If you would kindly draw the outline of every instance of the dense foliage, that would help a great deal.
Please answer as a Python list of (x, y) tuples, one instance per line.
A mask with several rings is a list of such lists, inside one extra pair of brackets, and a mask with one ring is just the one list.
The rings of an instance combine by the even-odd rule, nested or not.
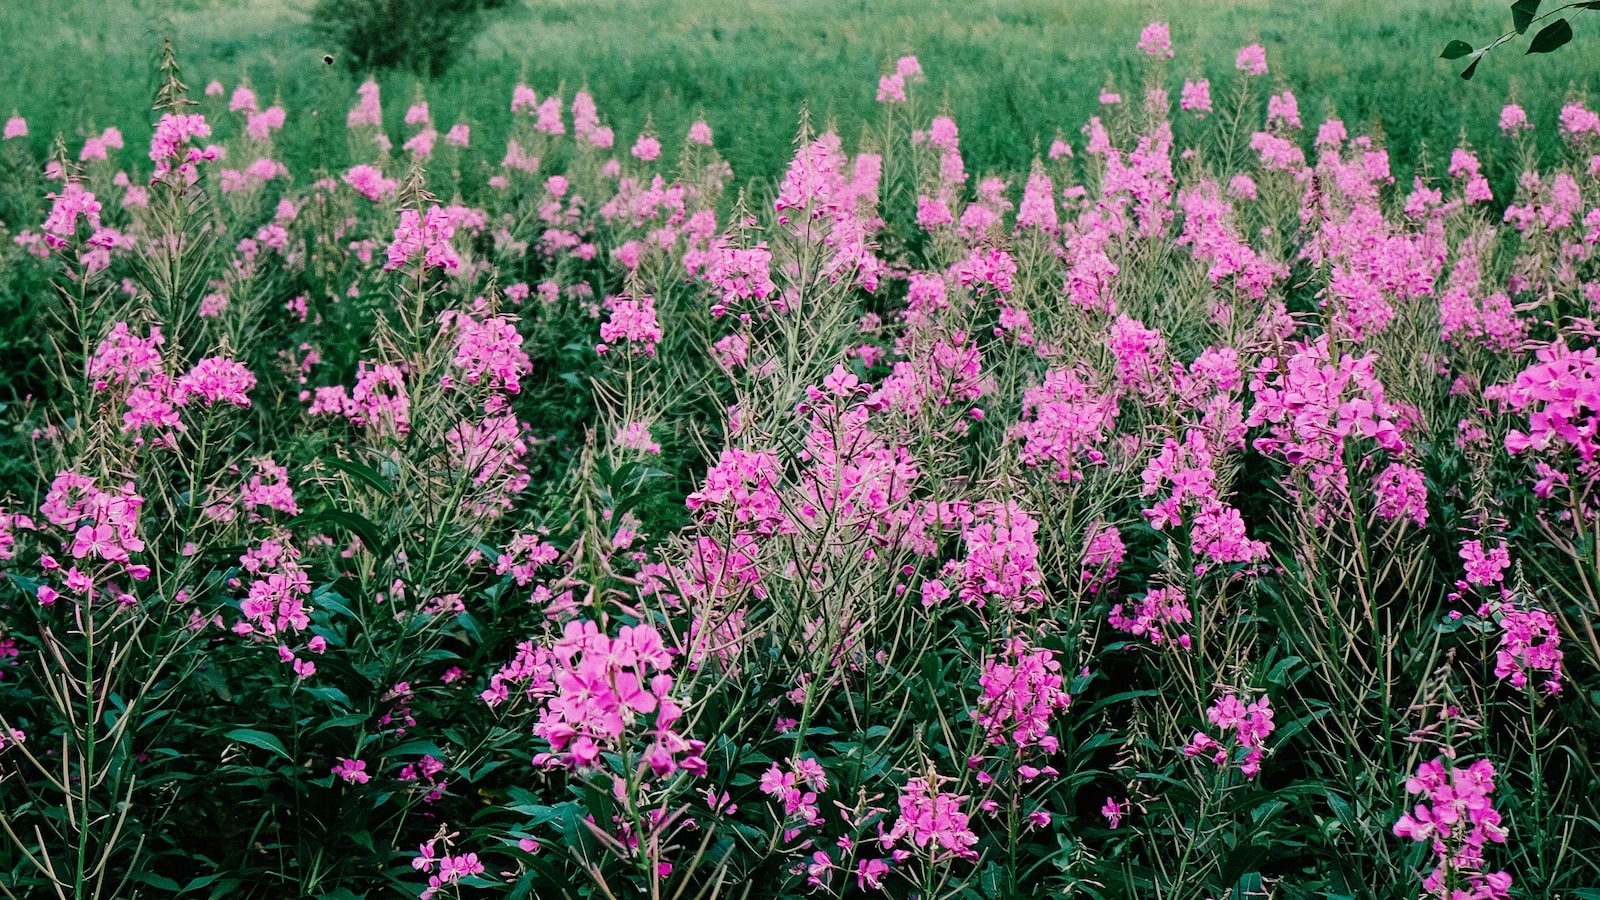
[[(364, 84), (344, 121), (351, 165), (332, 171), (291, 170), (274, 145), (291, 113), (242, 84), (189, 91), (168, 51), (148, 155), (112, 127), (40, 161), (18, 116), (0, 137), (5, 454), (0, 509), (0, 891), (13, 896), (917, 896), (1593, 897), (1600, 878), (1600, 673), (1596, 439), (1600, 426), (1600, 118), (1575, 95), (1549, 123), (1508, 104), (1498, 121), (1516, 192), (1496, 196), (1483, 148), (1457, 147), (1446, 170), (1396, 185), (1382, 136), (1304, 120), (1293, 92), (1267, 88), (1268, 54), (1252, 43), (1216, 81), (1176, 71), (1168, 27), (1154, 22), (1138, 38), (1138, 93), (1107, 90), (1082, 132), (1057, 137), (1022, 174), (978, 176), (916, 56), (889, 61), (875, 91), (879, 113), (854, 147), (802, 117), (793, 158), (768, 194), (737, 193), (711, 127), (695, 122), (672, 169), (653, 130), (619, 140), (588, 92), (516, 86), (503, 149), (414, 99), (391, 138), (376, 82)], [(1539, 158), (1529, 129), (1557, 130), (1559, 156)]]
[(483, 11), (507, 5), (508, 0), (319, 0), (311, 14), (318, 30), (338, 48), (347, 67), (360, 73), (377, 69), (403, 69), (436, 78), (444, 74), (485, 26)]

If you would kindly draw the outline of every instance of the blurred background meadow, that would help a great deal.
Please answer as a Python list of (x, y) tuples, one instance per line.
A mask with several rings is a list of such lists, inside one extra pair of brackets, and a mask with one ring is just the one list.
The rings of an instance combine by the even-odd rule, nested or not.
[[(962, 130), (963, 149), (976, 172), (1022, 173), (1059, 130), (1073, 143), (1107, 87), (1140, 94), (1133, 45), (1147, 21), (1170, 20), (1178, 75), (1229, 72), (1237, 48), (1256, 39), (1267, 49), (1275, 85), (1333, 108), (1304, 110), (1312, 121), (1336, 114), (1353, 129), (1384, 135), (1402, 185), (1418, 166), (1440, 168), (1461, 137), (1493, 156), (1500, 107), (1511, 97), (1524, 105), (1534, 123), (1548, 123), (1597, 60), (1596, 44), (1582, 35), (1562, 53), (1527, 58), (1516, 44), (1490, 55), (1472, 82), (1455, 77), (1462, 65), (1437, 59), (1446, 41), (1461, 38), (1479, 47), (1511, 26), (1506, 4), (1479, 0), (1358, 0), (1323, 2), (1186, 0), (1180, 3), (1062, 0), (727, 0), (517, 0), (485, 13), (485, 27), (452, 68), (425, 86), (414, 74), (357, 71), (323, 56), (343, 53), (316, 25), (312, 0), (10, 0), (0, 5), (0, 112), (13, 107), (34, 126), (31, 138), (42, 153), (58, 131), (70, 144), (115, 124), (138, 146), (148, 138), (149, 120), (127, 121), (128, 111), (148, 107), (156, 85), (156, 57), (162, 34), (173, 36), (190, 86), (247, 77), (264, 100), (277, 95), (292, 115), (278, 143), (292, 171), (346, 165), (342, 114), (354, 102), (355, 85), (371, 73), (382, 83), (392, 131), (415, 94), (424, 90), (439, 122), (467, 121), (489, 141), (502, 141), (512, 86), (523, 81), (542, 94), (588, 88), (621, 137), (653, 125), (671, 154), (689, 125), (703, 115), (740, 183), (781, 172), (790, 155), (802, 103), (816, 122), (851, 138), (871, 116), (877, 76), (898, 55), (916, 54)], [(1554, 128), (1544, 128), (1539, 140), (1555, 145)]]

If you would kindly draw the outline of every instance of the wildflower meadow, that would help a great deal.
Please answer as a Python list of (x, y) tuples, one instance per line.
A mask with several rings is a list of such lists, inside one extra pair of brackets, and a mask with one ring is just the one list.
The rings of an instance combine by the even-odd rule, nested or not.
[[(495, 124), (434, 114), (426, 81), (408, 96), (361, 78), (330, 105), (300, 109), (253, 87), (247, 73), (192, 73), (166, 41), (152, 105), (76, 137), (40, 135), (25, 114), (0, 119), (0, 813), (0, 895), (15, 898), (1044, 898), (1600, 899), (1600, 113), (1578, 82), (1539, 116), (1509, 96), (1493, 121), (1465, 123), (1443, 166), (1392, 159), (1381, 121), (1347, 122), (1273, 79), (1279, 51), (1241, 35), (1226, 64), (1207, 72), (1160, 20), (1111, 39), (1123, 62), (1080, 120), (1039, 138), (1024, 170), (972, 166), (935, 66), (895, 51), (857, 89), (872, 114), (845, 125), (800, 111), (791, 154), (777, 171), (734, 173), (722, 124), (620, 130), (599, 91), (529, 78), (492, 100)], [(287, 127), (315, 116), (347, 163), (311, 166), (280, 148)]]

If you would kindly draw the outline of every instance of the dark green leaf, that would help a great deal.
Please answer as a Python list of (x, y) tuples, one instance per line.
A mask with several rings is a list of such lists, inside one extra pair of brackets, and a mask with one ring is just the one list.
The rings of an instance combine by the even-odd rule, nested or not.
[(333, 524), (348, 530), (362, 541), (368, 551), (382, 558), (385, 546), (378, 527), (369, 520), (359, 514), (335, 509), (328, 509), (295, 517), (285, 524), (291, 529), (309, 525)]
[(176, 893), (182, 890), (182, 886), (171, 878), (146, 871), (132, 872), (129, 877), (133, 880), (170, 893)]
[(310, 732), (314, 734), (331, 729), (348, 727), (364, 723), (368, 717), (361, 713), (351, 713), (329, 718), (323, 721)]
[(1572, 30), (1566, 19), (1559, 19), (1541, 30), (1533, 39), (1528, 50), (1529, 54), (1550, 52), (1569, 42), (1573, 36)]
[(326, 685), (320, 686), (308, 686), (301, 688), (305, 693), (313, 697), (328, 703), (347, 708), (351, 706), (351, 701), (348, 695), (340, 688)]
[(384, 755), (391, 757), (400, 757), (414, 755), (430, 755), (440, 759), (447, 755), (435, 742), (424, 739), (417, 739), (400, 744), (387, 750)]
[(1537, 15), (1541, 0), (1518, 0), (1511, 6), (1514, 26), (1517, 34), (1523, 34)]
[(1469, 43), (1459, 40), (1450, 40), (1439, 57), (1443, 59), (1450, 60), (1457, 59), (1472, 53), (1474, 48)]
[(228, 739), (270, 751), (287, 760), (292, 759), (287, 749), (277, 737), (267, 732), (246, 728), (237, 728), (222, 735)]
[(1470, 80), (1473, 76), (1482, 58), (1480, 56), (1478, 59), (1474, 59), (1470, 65), (1462, 72), (1460, 77), (1464, 80)]
[(377, 471), (363, 464), (333, 456), (322, 457), (322, 462), (329, 467), (349, 474), (369, 484), (385, 495), (393, 494), (393, 485)]

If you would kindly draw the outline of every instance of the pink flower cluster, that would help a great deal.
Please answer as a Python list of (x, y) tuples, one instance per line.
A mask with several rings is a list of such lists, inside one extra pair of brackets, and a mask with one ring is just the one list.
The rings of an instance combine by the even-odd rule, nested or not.
[(1151, 22), (1142, 31), (1137, 44), (1137, 49), (1157, 59), (1173, 59), (1174, 53), (1172, 49), (1169, 24), (1160, 22)]
[(782, 483), (781, 465), (775, 453), (768, 451), (752, 452), (729, 446), (722, 450), (716, 463), (707, 470), (703, 488), (688, 495), (686, 505), (701, 523), (727, 521), (739, 530), (761, 535), (792, 533), (795, 527), (783, 508), (778, 490)]
[(1443, 900), (1507, 900), (1513, 879), (1505, 872), (1486, 873), (1484, 851), (1487, 843), (1506, 843), (1507, 833), (1489, 795), (1494, 791), (1495, 768), (1488, 759), (1480, 759), (1465, 767), (1443, 757), (1419, 765), (1416, 774), (1406, 779), (1406, 793), (1419, 796), (1420, 801), (1393, 824), (1394, 835), (1429, 844), (1436, 859), (1436, 867), (1422, 882), (1427, 893)]
[(915, 778), (908, 780), (898, 799), (899, 815), (891, 829), (881, 838), (885, 849), (903, 839), (909, 839), (912, 846), (928, 852), (935, 862), (957, 859), (976, 860), (978, 855), (973, 848), (978, 838), (970, 827), (968, 814), (960, 807), (969, 798), (940, 791), (939, 784), (952, 779), (941, 776), (931, 778)]
[(1542, 674), (1543, 680), (1539, 686), (1548, 694), (1559, 694), (1562, 689), (1562, 667), (1563, 655), (1557, 623), (1549, 612), (1535, 607), (1522, 605), (1514, 601), (1501, 605), (1499, 612), (1500, 641), (1496, 651), (1495, 677), (1509, 681), (1512, 686), (1522, 688), (1527, 685), (1530, 673)]
[(317, 388), (314, 394), (302, 392), (302, 400), (309, 400), (308, 416), (329, 415), (343, 417), (358, 425), (369, 425), (379, 432), (402, 437), (410, 432), (410, 399), (406, 388), (404, 371), (399, 366), (364, 362), (359, 363), (356, 386), (348, 391), (344, 385)]
[(822, 825), (824, 820), (818, 805), (819, 794), (827, 791), (828, 781), (825, 770), (815, 758), (794, 758), (786, 768), (775, 761), (762, 776), (759, 783), (760, 792), (779, 801), (783, 810), (782, 820), (785, 825), (785, 842), (792, 841), (805, 829)]
[(218, 148), (209, 145), (203, 148), (193, 146), (194, 142), (210, 136), (211, 130), (203, 115), (165, 113), (159, 121), (152, 137), (149, 158), (156, 163), (152, 183), (165, 179), (176, 164), (177, 171), (185, 184), (193, 184), (198, 178), (197, 164), (202, 161), (213, 161), (220, 157)]
[(430, 874), (428, 885), (419, 896), (419, 900), (431, 900), (447, 887), (457, 885), (465, 878), (483, 874), (487, 869), (476, 852), (452, 855), (447, 852), (441, 856), (436, 855), (435, 839), (419, 846), (419, 855), (412, 859), (412, 866), (415, 871), (433, 873), (433, 866), (438, 865), (438, 874)]
[(475, 385), (481, 384), (493, 391), (515, 394), (520, 391), (520, 378), (531, 371), (532, 361), (522, 346), (524, 340), (512, 319), (502, 316), (479, 318), (464, 313), (446, 314), (456, 329), (456, 354), (452, 364), (463, 370), (465, 382)]
[(71, 543), (62, 545), (74, 560), (95, 559), (129, 565), (130, 554), (144, 551), (145, 543), (138, 535), (138, 514), (145, 501), (128, 481), (115, 491), (104, 491), (98, 488), (95, 479), (65, 469), (56, 475), (39, 510), (48, 522), (72, 533)]
[(456, 224), (450, 212), (437, 205), (431, 205), (425, 214), (409, 209), (400, 211), (400, 220), (387, 253), (388, 260), (384, 267), (386, 272), (398, 269), (420, 254), (424, 268), (441, 268), (447, 271), (454, 271), (460, 266), (460, 259), (450, 242), (455, 232)]
[(45, 243), (53, 248), (62, 249), (75, 239), (78, 219), (81, 215), (96, 234), (102, 231), (100, 215), (102, 206), (93, 193), (84, 190), (79, 182), (69, 180), (60, 193), (52, 193), (47, 196), (53, 201), (50, 212), (41, 227)]
[(1034, 466), (1050, 464), (1058, 480), (1074, 482), (1083, 480), (1083, 465), (1103, 465), (1107, 458), (1100, 448), (1115, 426), (1120, 407), (1115, 394), (1099, 393), (1092, 388), (1085, 374), (1074, 370), (1051, 370), (1046, 373), (1043, 383), (1024, 392), (1021, 418), (1011, 429), (1012, 439), (1022, 441), (1021, 458), (1025, 465)]
[(1054, 711), (1067, 709), (1072, 699), (1065, 689), (1060, 663), (1049, 649), (1031, 647), (1024, 638), (1014, 637), (1007, 640), (1003, 654), (987, 660), (979, 682), (982, 694), (972, 716), (986, 732), (990, 744), (1003, 745), (1009, 739), (1019, 752), (1035, 745), (1042, 753), (1053, 753), (1059, 744), (1049, 731), (1050, 717)]
[(1171, 438), (1164, 439), (1161, 452), (1151, 459), (1141, 474), (1144, 485), (1140, 493), (1146, 496), (1154, 495), (1170, 483), (1171, 494), (1141, 512), (1157, 531), (1182, 523), (1186, 508), (1191, 510), (1191, 549), (1196, 554), (1214, 563), (1239, 563), (1259, 561), (1269, 555), (1265, 543), (1249, 539), (1241, 514), (1218, 495), (1216, 471), (1213, 467), (1216, 452), (1202, 431), (1193, 428), (1186, 430), (1183, 443)]
[(380, 87), (375, 81), (369, 80), (357, 87), (358, 103), (347, 114), (347, 128), (352, 129), (370, 127), (374, 128), (381, 127), (382, 113), (381, 106)]
[[(527, 487), (531, 480), (523, 460), (529, 449), (522, 425), (514, 414), (504, 413), (480, 418), (463, 418), (446, 435), (445, 442), (452, 469), (469, 475), (476, 492), (463, 497), (463, 506), (475, 515), (485, 518), (496, 518), (513, 508), (515, 497)], [(492, 395), (490, 400), (502, 400), (501, 395)], [(485, 404), (499, 409), (502, 403)]]
[(1156, 646), (1178, 646), (1188, 650), (1191, 645), (1190, 635), (1179, 630), (1194, 618), (1184, 592), (1176, 587), (1164, 588), (1151, 588), (1130, 610), (1124, 602), (1115, 604), (1108, 615), (1108, 621), (1114, 628), (1141, 637), (1146, 637)]
[[(1335, 362), (1330, 354), (1328, 337), (1324, 334), (1311, 344), (1295, 343), (1287, 360), (1267, 356), (1254, 371), (1249, 384), (1255, 399), (1245, 424), (1265, 429), (1252, 443), (1257, 452), (1278, 457), (1307, 475), (1312, 494), (1308, 499), (1319, 526), (1331, 515), (1341, 515), (1350, 502), (1349, 472), (1345, 460), (1347, 448), (1355, 439), (1370, 439), (1378, 448), (1398, 456), (1410, 450), (1403, 436), (1411, 414), (1399, 406), (1388, 402), (1375, 370), (1373, 353), (1357, 359), (1346, 352)], [(1395, 462), (1378, 478), (1379, 506), (1388, 517), (1407, 517), (1419, 523), (1426, 517), (1425, 491), (1420, 472)], [(1299, 490), (1288, 485), (1296, 497)]]
[(628, 341), (631, 354), (655, 356), (656, 344), (665, 336), (657, 318), (654, 298), (648, 295), (637, 298), (624, 295), (609, 299), (610, 315), (600, 328), (601, 343), (596, 345), (596, 351), (603, 354), (609, 350), (611, 345), (619, 341)]
[[(569, 621), (550, 651), (550, 691), (533, 734), (549, 741), (551, 751), (535, 756), (536, 765), (564, 765), (581, 769), (598, 767), (602, 753), (624, 750), (629, 735), (638, 731), (650, 737), (641, 761), (658, 778), (682, 770), (694, 775), (704, 774), (707, 765), (699, 755), (705, 744), (683, 738), (672, 729), (683, 713), (672, 695), (671, 656), (656, 629), (648, 625), (624, 626), (615, 639), (603, 634), (594, 621)], [(649, 729), (643, 728), (647, 716), (655, 716)]]
[(880, 103), (902, 103), (907, 101), (906, 88), (908, 81), (921, 81), (923, 74), (920, 64), (915, 56), (905, 56), (897, 61), (895, 72), (880, 78), (876, 100)]
[(118, 387), (126, 403), (122, 429), (124, 433), (138, 432), (148, 427), (166, 428), (176, 432), (186, 431), (177, 411), (198, 397), (206, 408), (223, 401), (242, 408), (252, 405), (247, 395), (256, 385), (255, 376), (239, 362), (225, 357), (202, 358), (186, 373), (174, 379), (166, 374), (158, 347), (166, 342), (158, 327), (152, 325), (146, 337), (140, 338), (131, 332), (126, 322), (119, 322), (97, 346), (88, 364), (87, 373), (96, 391), (109, 392)]
[(983, 504), (978, 512), (979, 519), (962, 530), (967, 553), (959, 569), (961, 580), (959, 597), (981, 610), (991, 598), (1006, 602), (1013, 610), (1021, 611), (1038, 607), (1045, 599), (1043, 588), (1044, 577), (1038, 565), (1039, 549), (1036, 539), (1038, 524), (1028, 512), (1013, 502)]
[(359, 194), (374, 202), (378, 202), (397, 191), (399, 187), (398, 181), (385, 178), (379, 169), (371, 165), (361, 164), (352, 167), (342, 176), (342, 180)]
[(337, 763), (332, 769), (333, 774), (347, 783), (364, 784), (370, 780), (370, 776), (366, 771), (367, 763), (362, 760), (339, 757)]
[(1085, 531), (1081, 578), (1091, 593), (1096, 593), (1100, 588), (1113, 583), (1125, 558), (1126, 548), (1118, 528), (1104, 521), (1096, 521)]
[[(304, 603), (312, 591), (306, 568), (299, 562), (301, 554), (287, 539), (269, 538), (248, 549), (240, 558), (242, 570), (253, 577), (246, 596), (240, 603), (240, 611), (244, 618), (233, 626), (233, 632), (242, 635), (257, 635), (261, 639), (280, 638), (303, 631), (309, 626), (311, 608)], [(287, 662), (300, 662), (295, 671), (303, 677), (311, 673), (302, 670), (307, 663), (291, 657)]]
[[(1208, 719), (1224, 734), (1232, 730), (1236, 744), (1246, 751), (1239, 767), (1241, 774), (1252, 780), (1259, 772), (1266, 739), (1275, 729), (1269, 697), (1263, 696), (1260, 700), (1248, 702), (1233, 694), (1229, 694), (1214, 702), (1207, 712)], [(1205, 733), (1197, 731), (1183, 750), (1188, 757), (1210, 754), (1216, 766), (1224, 766), (1230, 755), (1230, 751)]]
[[(1570, 450), (1576, 453), (1578, 471), (1590, 480), (1600, 473), (1596, 466), (1597, 442), (1597, 428), (1600, 424), (1600, 352), (1593, 347), (1573, 351), (1562, 340), (1538, 348), (1535, 354), (1536, 362), (1517, 374), (1511, 384), (1492, 386), (1484, 390), (1484, 398), (1502, 402), (1509, 411), (1527, 415), (1526, 430), (1514, 429), (1508, 431), (1504, 440), (1505, 449), (1512, 454)], [(1549, 496), (1547, 487), (1540, 496)]]

